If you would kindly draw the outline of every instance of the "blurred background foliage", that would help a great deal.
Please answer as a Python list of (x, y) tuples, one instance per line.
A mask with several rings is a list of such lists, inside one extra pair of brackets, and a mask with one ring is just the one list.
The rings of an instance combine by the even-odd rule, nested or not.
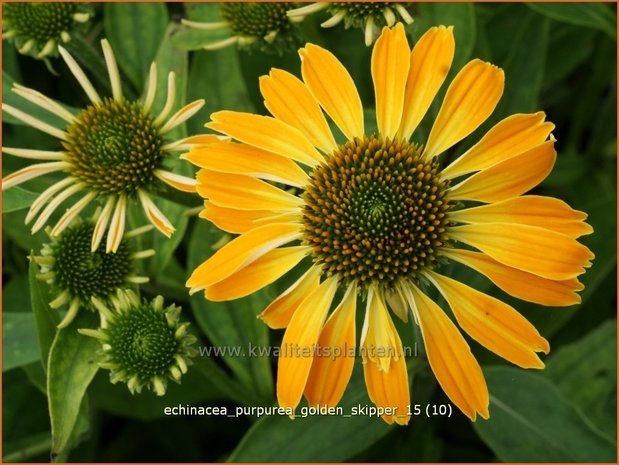
[[(162, 408), (180, 404), (234, 406), (274, 405), (274, 372), (276, 360), (263, 357), (200, 357), (179, 386), (173, 384), (163, 399), (149, 392), (131, 397), (125, 385), (110, 385), (107, 372), (98, 371), (80, 407), (77, 420), (65, 433), (67, 445), (59, 459), (74, 461), (391, 461), (537, 461), (616, 461), (616, 9), (614, 4), (522, 4), (418, 3), (408, 5), (416, 21), (406, 29), (414, 42), (430, 25), (455, 25), (456, 54), (450, 78), (471, 58), (479, 57), (506, 69), (506, 91), (498, 108), (484, 126), (448, 154), (452, 159), (474, 143), (490, 126), (511, 113), (543, 110), (556, 125), (558, 157), (554, 171), (535, 192), (567, 200), (573, 207), (587, 212), (595, 233), (583, 240), (597, 255), (593, 266), (583, 277), (582, 305), (566, 308), (547, 308), (514, 300), (467, 270), (454, 270), (463, 280), (516, 306), (550, 341), (552, 349), (543, 372), (515, 369), (472, 342), (473, 350), (483, 366), (491, 394), (491, 420), (472, 423), (457, 411), (450, 417), (414, 417), (408, 427), (390, 427), (377, 418), (316, 417), (291, 421), (286, 417), (165, 417)], [(221, 32), (183, 30), (178, 19), (211, 20), (217, 17), (219, 5), (195, 3), (97, 4), (91, 31), (68, 44), (103, 93), (110, 90), (99, 53), (99, 38), (107, 37), (114, 48), (129, 95), (140, 95), (150, 61), (177, 73), (180, 100), (207, 99), (206, 107), (177, 135), (200, 133), (211, 112), (228, 109), (266, 113), (258, 88), (258, 78), (274, 66), (300, 74), (297, 52), (274, 54), (228, 48), (215, 52), (202, 51), (199, 46), (221, 38)], [(47, 306), (46, 285), (36, 282), (26, 260), (31, 250), (38, 251), (46, 238), (42, 233), (32, 237), (23, 223), (26, 207), (51, 181), (43, 179), (3, 193), (3, 461), (47, 461), (52, 442), (43, 360), (47, 359), (56, 317)], [(253, 296), (235, 302), (214, 304), (199, 295), (189, 298), (184, 283), (192, 269), (210, 254), (223, 235), (204, 221), (184, 215), (188, 208), (201, 205), (198, 197), (159, 198), (158, 204), (178, 229), (170, 241), (155, 233), (143, 239), (142, 248), (153, 246), (158, 254), (144, 265), (151, 282), (140, 289), (147, 298), (160, 294), (181, 305), (203, 345), (278, 345), (282, 332), (271, 331), (254, 316), (294, 278), (289, 276)], [(51, 60), (52, 74), (42, 62), (18, 55), (12, 45), (3, 43), (3, 100), (19, 108), (31, 109), (9, 91), (13, 81), (32, 87), (72, 107), (83, 107), (87, 100), (62, 62)], [(304, 38), (331, 49), (349, 69), (372, 118), (373, 96), (369, 68), (371, 49), (364, 46), (361, 30), (318, 27), (326, 17), (317, 13), (301, 25)], [(422, 356), (409, 359), (413, 404), (447, 404)], [(58, 149), (51, 138), (3, 115), (3, 143), (9, 146)], [(342, 407), (368, 403), (361, 372), (357, 366)], [(437, 99), (414, 138), (423, 142), (441, 102)], [(4, 175), (24, 166), (22, 160), (4, 157)], [(413, 327), (400, 325), (404, 344), (413, 345)], [(142, 224), (140, 212), (132, 212), (131, 224)], [(181, 162), (176, 169), (190, 173), (192, 168)], [(95, 357), (92, 350), (81, 346), (83, 356)], [(55, 435), (63, 427), (56, 418)]]

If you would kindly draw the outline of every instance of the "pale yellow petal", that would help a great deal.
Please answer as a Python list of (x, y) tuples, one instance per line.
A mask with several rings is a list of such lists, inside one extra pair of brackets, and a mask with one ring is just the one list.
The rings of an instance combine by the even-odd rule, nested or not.
[(455, 42), (453, 34), (453, 26), (439, 26), (430, 28), (416, 43), (410, 57), (410, 67), (406, 87), (404, 109), (402, 120), (399, 131), (399, 135), (408, 140), (423, 118), (448, 74), (453, 60), (455, 48)]
[(403, 24), (399, 23), (393, 28), (385, 27), (374, 45), (371, 61), (371, 71), (374, 85), (376, 106), (376, 116), (379, 133), (384, 137), (393, 139), (400, 125), (403, 111), (405, 90), (410, 64), (410, 51)]
[(489, 63), (476, 59), (465, 65), (454, 79), (448, 89), (438, 115), (430, 133), (424, 153), (429, 158), (439, 155), (471, 133), (483, 123), (494, 110), (503, 93), (504, 83), (504, 71)]
[(364, 127), (363, 106), (354, 82), (347, 70), (331, 52), (314, 44), (308, 44), (303, 48), (299, 50), (302, 62), (302, 75), (305, 83), (321, 106), (337, 125), (350, 141), (356, 137), (362, 138), (364, 134)]
[(181, 157), (200, 167), (213, 171), (232, 174), (245, 175), (299, 187), (304, 186), (308, 180), (307, 174), (292, 160), (249, 145), (222, 141), (216, 141), (204, 146), (197, 147), (182, 155)]
[(430, 365), (440, 385), (451, 401), (466, 415), (474, 422), (478, 413), (484, 418), (488, 418), (489, 392), (481, 368), (471, 352), (470, 348), (459, 331), (439, 306), (413, 285), (411, 290), (414, 297), (413, 305), (416, 311)]
[(516, 224), (498, 223), (481, 223), (454, 227), (449, 230), (450, 237), (474, 247), (485, 253), (502, 264), (549, 279), (562, 281), (571, 279), (583, 273), (585, 268), (589, 267), (594, 256), (589, 249), (572, 238), (558, 233), (537, 227)]
[(303, 133), (313, 145), (326, 153), (330, 153), (337, 149), (336, 142), (319, 105), (304, 83), (296, 77), (288, 72), (280, 69), (272, 68), (268, 76), (261, 76), (260, 81), (260, 89), (265, 101), (265, 106), (274, 117), (294, 127)]
[(221, 111), (211, 114), (211, 121), (205, 125), (209, 128), (227, 135), (247, 144), (299, 162), (312, 167), (323, 161), (323, 157), (314, 147), (304, 134), (295, 128), (275, 118), (233, 111)]
[(479, 142), (442, 171), (442, 178), (453, 178), (465, 174), (481, 170), (525, 152), (541, 144), (547, 140), (554, 127), (553, 123), (544, 121), (546, 116), (544, 112), (539, 112), (532, 114), (514, 114), (502, 120), (487, 132)]
[(268, 224), (254, 229), (236, 238), (222, 247), (212, 256), (194, 270), (186, 285), (191, 288), (191, 293), (204, 289), (225, 279), (243, 267), (251, 263), (273, 249), (299, 238), (301, 233), (297, 224)]
[(590, 234), (594, 231), (591, 226), (583, 221), (588, 217), (585, 213), (574, 210), (566, 203), (556, 198), (530, 195), (513, 198), (499, 202), (461, 210), (450, 212), (449, 216), (450, 220), (467, 223), (514, 223), (535, 226), (561, 233), (573, 238), (577, 238), (586, 234)]
[(237, 299), (248, 295), (259, 290), (278, 279), (295, 266), (305, 257), (310, 249), (305, 246), (297, 246), (274, 249), (270, 251), (225, 279), (206, 288), (205, 295), (211, 301), (224, 301)]
[(568, 306), (575, 305), (581, 302), (580, 296), (576, 293), (585, 287), (575, 278), (563, 281), (557, 281), (548, 279), (501, 264), (492, 258), (482, 253), (459, 249), (446, 249), (441, 253), (446, 257), (457, 261), (483, 274), (502, 290), (513, 296), (523, 300), (548, 306)]
[(480, 344), (507, 360), (523, 368), (543, 368), (544, 365), (535, 352), (549, 353), (549, 342), (540, 335), (536, 328), (512, 307), (497, 299), (476, 290), (448, 277), (431, 272), (427, 275), (448, 302), (461, 328)]
[(303, 200), (264, 181), (249, 176), (221, 173), (202, 169), (197, 176), (198, 181), (197, 192), (203, 197), (210, 200), (214, 204), (221, 207), (242, 210), (284, 210), (297, 209), (303, 205)]
[(317, 347), (320, 351), (314, 358), (304, 394), (310, 406), (336, 406), (341, 399), (350, 380), (354, 366), (356, 351), (356, 338), (355, 317), (357, 293), (356, 286), (350, 285), (341, 302), (328, 319), (319, 337)]
[(311, 368), (314, 357), (315, 346), (318, 340), (332, 301), (338, 286), (336, 278), (329, 278), (321, 284), (314, 291), (307, 295), (294, 313), (284, 335), (278, 360), (277, 389), (277, 398), (280, 406), (286, 408), (296, 408), (302, 397)]
[(318, 267), (312, 266), (308, 271), (268, 306), (258, 317), (262, 319), (268, 326), (274, 329), (279, 329), (287, 327), (294, 313), (306, 296), (311, 293), (318, 287), (321, 273)]

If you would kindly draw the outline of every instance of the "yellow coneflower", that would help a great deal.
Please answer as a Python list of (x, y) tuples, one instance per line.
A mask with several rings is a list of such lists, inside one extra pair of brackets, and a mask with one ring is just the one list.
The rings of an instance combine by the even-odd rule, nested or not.
[(209, 22), (200, 22), (183, 19), (181, 23), (193, 29), (210, 30), (230, 30), (231, 36), (224, 39), (210, 43), (204, 44), (203, 48), (207, 50), (216, 50), (237, 44), (240, 48), (249, 48), (256, 47), (264, 51), (282, 51), (298, 45), (293, 22), (287, 17), (287, 11), (294, 7), (295, 3), (285, 2), (225, 2), (220, 4), (221, 21)]
[(113, 98), (100, 96), (73, 57), (64, 48), (59, 47), (60, 54), (91, 101), (90, 105), (75, 115), (56, 102), (37, 91), (20, 85), (14, 85), (13, 92), (66, 121), (66, 129), (53, 126), (8, 104), (3, 104), (3, 110), (23, 122), (58, 139), (64, 147), (56, 152), (22, 148), (2, 147), (2, 153), (42, 161), (11, 174), (2, 180), (3, 190), (49, 173), (64, 172), (66, 177), (45, 190), (33, 203), (26, 217), (26, 224), (37, 218), (32, 227), (33, 233), (41, 229), (56, 209), (68, 198), (78, 193), (85, 193), (57, 222), (51, 233), (55, 236), (61, 233), (80, 212), (95, 199), (101, 199), (105, 204), (97, 218), (92, 239), (92, 250), (96, 250), (107, 230), (106, 252), (116, 251), (122, 239), (128, 202), (139, 200), (148, 218), (155, 227), (169, 238), (175, 228), (157, 207), (148, 193), (157, 179), (181, 191), (194, 192), (196, 180), (167, 171), (163, 166), (169, 152), (185, 150), (200, 140), (200, 135), (175, 141), (165, 141), (166, 134), (195, 114), (204, 104), (203, 100), (194, 101), (170, 116), (175, 100), (175, 74), (171, 71), (168, 76), (168, 93), (164, 107), (158, 115), (153, 115), (152, 110), (157, 84), (157, 67), (152, 63), (144, 101), (130, 101), (123, 97), (120, 75), (113, 52), (108, 42), (104, 39), (102, 45), (112, 87)]
[(325, 10), (332, 16), (320, 25), (325, 28), (333, 27), (343, 22), (346, 29), (352, 27), (363, 29), (365, 34), (365, 43), (368, 47), (374, 42), (377, 32), (385, 25), (391, 27), (399, 20), (409, 24), (413, 23), (413, 19), (406, 7), (407, 3), (395, 2), (376, 2), (369, 1), (365, 2), (317, 2), (302, 6), (288, 11), (288, 15), (292, 21), (301, 22), (309, 15)]
[(87, 23), (92, 16), (91, 8), (87, 4), (79, 2), (4, 2), (2, 10), (2, 38), (13, 42), (20, 54), (27, 54), (39, 59), (45, 58), (51, 55), (57, 55), (57, 48), (59, 44), (69, 42), (73, 31), (82, 24)]
[[(353, 372), (353, 358), (316, 356), (315, 347), (342, 348), (356, 346), (355, 314), (358, 295), (366, 299), (365, 318), (359, 343), (369, 397), (377, 406), (395, 409), (382, 418), (402, 424), (408, 423), (409, 387), (402, 345), (388, 308), (405, 321), (410, 311), (421, 331), (429, 363), (445, 393), (469, 418), (488, 417), (489, 398), (485, 378), (465, 339), (444, 310), (427, 295), (433, 286), (444, 296), (461, 328), (479, 343), (523, 369), (544, 367), (536, 352), (549, 352), (549, 343), (513, 307), (445, 275), (445, 264), (456, 262), (480, 272), (509, 294), (542, 305), (563, 306), (577, 304), (582, 286), (578, 279), (594, 255), (576, 239), (593, 231), (582, 214), (556, 198), (524, 194), (547, 177), (555, 161), (553, 126), (542, 113), (512, 115), (495, 125), (482, 139), (448, 166), (441, 168), (440, 155), (473, 132), (493, 112), (504, 90), (504, 71), (491, 64), (475, 59), (465, 65), (451, 82), (425, 145), (409, 141), (447, 75), (453, 59), (455, 43), (451, 27), (433, 27), (426, 32), (411, 51), (401, 23), (392, 28), (384, 28), (372, 51), (371, 70), (375, 91), (378, 134), (365, 134), (363, 106), (352, 78), (332, 53), (311, 43), (300, 50), (302, 81), (286, 71), (274, 69), (260, 80), (260, 88), (271, 117), (228, 111), (215, 112), (207, 126), (240, 142), (214, 141), (183, 156), (203, 169), (198, 173), (198, 193), (206, 199), (202, 216), (228, 232), (240, 234), (195, 270), (187, 283), (192, 292), (205, 291), (206, 298), (217, 301), (240, 298), (273, 282), (308, 257), (312, 266), (259, 316), (272, 328), (285, 328), (278, 370), (277, 395), (280, 406), (296, 408), (304, 394), (310, 405), (337, 405)], [(322, 111), (332, 119), (347, 141), (338, 144)], [(330, 312), (338, 288), (345, 294)]]

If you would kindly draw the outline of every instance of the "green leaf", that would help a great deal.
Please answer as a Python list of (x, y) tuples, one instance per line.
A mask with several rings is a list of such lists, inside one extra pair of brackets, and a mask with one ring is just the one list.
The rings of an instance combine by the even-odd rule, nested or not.
[[(112, 46), (119, 65), (136, 89), (142, 89), (146, 77), (151, 63), (154, 59), (165, 32), (169, 19), (166, 5), (162, 3), (104, 3), (104, 22), (105, 32)], [(159, 75), (160, 80), (165, 78), (166, 74)]]
[(85, 398), (86, 390), (99, 368), (97, 361), (100, 345), (99, 341), (93, 338), (81, 335), (77, 332), (77, 328), (94, 328), (97, 324), (97, 315), (82, 308), (72, 324), (58, 332), (49, 353), (47, 385), (50, 417), (52, 429), (52, 455), (57, 455), (63, 452), (68, 445), (77, 421), (81, 406)]
[(587, 27), (603, 31), (615, 40), (616, 37), (616, 16), (608, 5), (601, 3), (586, 3), (582, 2), (570, 3), (548, 3), (544, 2), (540, 3), (526, 3), (533, 10), (555, 20), (570, 24)]
[[(249, 346), (268, 346), (268, 327), (260, 320), (256, 318), (257, 314), (265, 308), (269, 302), (262, 291), (250, 296), (230, 302), (212, 302), (205, 299), (203, 293), (199, 293), (191, 298), (191, 307), (199, 326), (216, 347), (241, 351), (237, 354), (227, 353), (222, 356), (230, 368), (244, 385), (253, 389), (262, 399), (272, 399), (273, 383), (269, 357), (252, 357), (248, 355)], [(188, 268), (190, 273), (214, 252), (213, 245), (219, 241), (221, 236), (215, 227), (201, 220), (196, 223), (190, 240), (189, 249)]]
[(47, 363), (49, 351), (56, 336), (57, 331), (56, 327), (60, 322), (60, 318), (57, 312), (51, 309), (48, 303), (50, 299), (48, 291), (48, 286), (43, 282), (35, 277), (39, 272), (39, 268), (34, 262), (31, 254), (29, 269), (29, 286), (32, 310), (36, 324), (37, 334), (41, 355), (40, 359), (43, 364), (43, 368), (47, 370)]
[(508, 462), (614, 462), (616, 458), (615, 446), (610, 440), (599, 434), (574, 406), (565, 399), (557, 387), (541, 375), (510, 367), (493, 367), (485, 369), (485, 373), (491, 395), (489, 420), (478, 420), (472, 425), (484, 441), (495, 453), (500, 460)]
[(33, 313), (3, 312), (2, 318), (3, 330), (2, 372), (31, 363), (39, 359), (40, 353)]
[(545, 18), (528, 12), (528, 17), (521, 24), (520, 29), (515, 32), (511, 50), (503, 66), (506, 78), (504, 94), (493, 116), (494, 121), (506, 116), (516, 113), (521, 113), (536, 111), (546, 63), (549, 33), (549, 21)]
[[(206, 30), (184, 27), (176, 31), (172, 40), (174, 45), (181, 49), (190, 51), (202, 49), (204, 45), (210, 44), (226, 38), (230, 36), (230, 29), (210, 30)], [(203, 22), (221, 22), (220, 7), (219, 3), (206, 3), (185, 3), (185, 7), (187, 18), (192, 21)]]
[[(16, 94), (11, 90), (15, 81), (7, 72), (2, 71), (2, 100), (4, 104), (8, 104), (27, 114), (32, 116), (42, 121), (58, 128), (66, 128), (66, 122), (59, 117), (36, 105)], [(2, 122), (21, 125), (28, 125), (10, 115), (6, 111), (2, 111)], [(64, 105), (62, 106), (74, 115), (80, 110)]]
[(574, 343), (563, 346), (550, 358), (545, 369), (542, 373), (554, 382), (565, 397), (569, 400), (602, 432), (613, 442), (616, 435), (616, 402), (617, 352), (617, 333), (616, 320), (610, 320)]
[(356, 370), (344, 396), (338, 406), (342, 408), (343, 415), (314, 415), (299, 419), (302, 410), (296, 409), (297, 418), (292, 420), (286, 416), (273, 415), (261, 417), (247, 433), (230, 456), (227, 462), (337, 462), (344, 461), (364, 450), (389, 432), (391, 427), (380, 418), (361, 415), (350, 416), (352, 408), (359, 405), (372, 405), (368, 398), (359, 362), (357, 363)]
[(26, 190), (18, 186), (16, 186), (2, 193), (2, 214), (27, 208), (28, 208), (37, 197), (40, 194)]

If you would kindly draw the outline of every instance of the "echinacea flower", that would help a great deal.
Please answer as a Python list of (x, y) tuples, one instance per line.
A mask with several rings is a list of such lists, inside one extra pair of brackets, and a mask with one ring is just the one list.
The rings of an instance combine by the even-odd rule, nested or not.
[(3, 3), (2, 12), (2, 39), (12, 40), (20, 54), (27, 54), (39, 59), (52, 55), (57, 55), (57, 45), (71, 41), (71, 33), (82, 24), (87, 23), (92, 16), (91, 8), (87, 4), (79, 2), (24, 2), (14, 1)]
[(204, 44), (203, 48), (207, 50), (216, 50), (237, 44), (240, 48), (251, 48), (256, 47), (264, 51), (274, 50), (278, 52), (283, 51), (297, 45), (293, 22), (287, 17), (287, 11), (294, 7), (294, 3), (286, 2), (224, 2), (220, 4), (221, 21), (211, 22), (200, 22), (183, 19), (181, 23), (193, 29), (210, 30), (228, 30), (232, 33), (230, 37), (211, 43)]
[(406, 7), (407, 3), (395, 2), (382, 2), (367, 1), (363, 2), (317, 2), (302, 6), (288, 11), (288, 15), (292, 21), (301, 22), (309, 15), (325, 10), (332, 16), (320, 25), (324, 28), (334, 27), (343, 21), (346, 29), (352, 27), (364, 30), (366, 46), (370, 46), (375, 40), (377, 31), (386, 25), (390, 27), (400, 20), (408, 24), (413, 23), (413, 19)]
[(82, 221), (78, 218), (57, 237), (50, 236), (51, 241), (44, 244), (40, 254), (31, 258), (41, 267), (37, 278), (49, 283), (54, 299), (48, 304), (55, 310), (68, 304), (68, 312), (58, 327), (62, 329), (71, 323), (81, 307), (92, 309), (91, 298), (95, 297), (101, 301), (107, 303), (120, 290), (150, 281), (148, 277), (136, 275), (136, 261), (155, 255), (154, 249), (135, 251), (130, 243), (130, 239), (152, 229), (151, 225), (135, 229), (124, 234), (115, 253), (105, 252), (100, 248), (94, 251), (90, 248), (93, 234), (100, 234), (92, 220)]
[(66, 121), (65, 130), (54, 126), (7, 104), (3, 104), (2, 109), (15, 118), (58, 139), (63, 149), (52, 151), (7, 147), (1, 147), (4, 154), (42, 161), (12, 173), (4, 178), (2, 184), (3, 190), (52, 172), (63, 172), (66, 176), (45, 190), (33, 203), (26, 217), (26, 224), (37, 218), (32, 227), (32, 233), (40, 230), (63, 202), (78, 193), (84, 194), (59, 220), (50, 234), (59, 235), (81, 211), (93, 201), (101, 200), (104, 204), (97, 218), (91, 245), (93, 251), (97, 249), (105, 232), (109, 229), (106, 242), (106, 252), (114, 252), (118, 249), (124, 232), (128, 202), (139, 200), (150, 222), (168, 238), (175, 229), (153, 201), (148, 192), (160, 181), (182, 191), (195, 192), (195, 180), (169, 171), (164, 167), (165, 159), (170, 152), (185, 150), (201, 137), (196, 136), (174, 141), (166, 141), (166, 134), (195, 114), (204, 104), (203, 100), (194, 101), (170, 116), (175, 100), (175, 73), (168, 74), (168, 95), (163, 109), (155, 116), (152, 111), (157, 83), (157, 67), (152, 63), (144, 101), (130, 101), (123, 97), (121, 79), (113, 52), (106, 39), (101, 42), (110, 78), (113, 98), (100, 96), (75, 60), (64, 48), (60, 47), (60, 54), (91, 101), (89, 105), (75, 115), (38, 91), (16, 84), (13, 92)]
[[(372, 49), (371, 70), (375, 92), (378, 134), (365, 134), (363, 106), (352, 78), (332, 53), (311, 43), (300, 50), (302, 81), (287, 72), (275, 68), (259, 82), (270, 117), (230, 111), (215, 112), (207, 126), (238, 141), (215, 141), (183, 156), (199, 166), (197, 192), (206, 199), (203, 216), (225, 231), (239, 234), (195, 270), (187, 283), (192, 293), (203, 290), (207, 299), (218, 301), (240, 298), (272, 283), (306, 258), (312, 263), (304, 274), (259, 315), (271, 328), (286, 328), (278, 364), (277, 398), (281, 406), (296, 408), (304, 394), (310, 405), (337, 405), (353, 372), (353, 357), (319, 357), (315, 347), (338, 348), (357, 346), (355, 322), (357, 295), (365, 299), (365, 317), (359, 344), (369, 398), (379, 407), (395, 409), (382, 418), (402, 424), (408, 423), (409, 386), (402, 344), (388, 309), (406, 322), (409, 310), (420, 329), (429, 363), (448, 398), (471, 419), (488, 416), (489, 396), (484, 376), (465, 339), (444, 310), (428, 295), (434, 286), (444, 296), (461, 328), (480, 344), (522, 368), (543, 368), (537, 352), (549, 352), (549, 345), (532, 324), (509, 305), (446, 275), (445, 264), (458, 262), (486, 276), (501, 289), (518, 298), (544, 305), (563, 306), (577, 304), (582, 284), (576, 279), (591, 263), (593, 254), (576, 239), (592, 231), (583, 214), (555, 198), (525, 194), (549, 175), (555, 161), (553, 126), (542, 113), (512, 115), (492, 127), (480, 141), (446, 167), (441, 167), (441, 155), (479, 127), (494, 110), (503, 92), (504, 74), (500, 68), (476, 59), (465, 65), (451, 82), (424, 146), (410, 140), (450, 70), (455, 46), (451, 27), (431, 27), (410, 51), (402, 24), (384, 30)], [(331, 118), (346, 140), (338, 145), (322, 111)], [(338, 289), (344, 292), (340, 302), (334, 302)]]
[(125, 382), (132, 394), (141, 392), (144, 387), (151, 389), (159, 396), (163, 396), (166, 391), (168, 379), (180, 383), (182, 375), (186, 373), (192, 357), (196, 356), (196, 350), (192, 347), (197, 339), (186, 331), (190, 323), (181, 323), (179, 319), (181, 311), (180, 307), (173, 305), (164, 308), (164, 299), (160, 295), (151, 301), (141, 300), (131, 291), (118, 291), (108, 305), (93, 296), (92, 303), (99, 310), (101, 318), (101, 327), (95, 330), (89, 329), (78, 329), (81, 334), (98, 339), (102, 345), (99, 367), (110, 370), (110, 379), (111, 383)]

